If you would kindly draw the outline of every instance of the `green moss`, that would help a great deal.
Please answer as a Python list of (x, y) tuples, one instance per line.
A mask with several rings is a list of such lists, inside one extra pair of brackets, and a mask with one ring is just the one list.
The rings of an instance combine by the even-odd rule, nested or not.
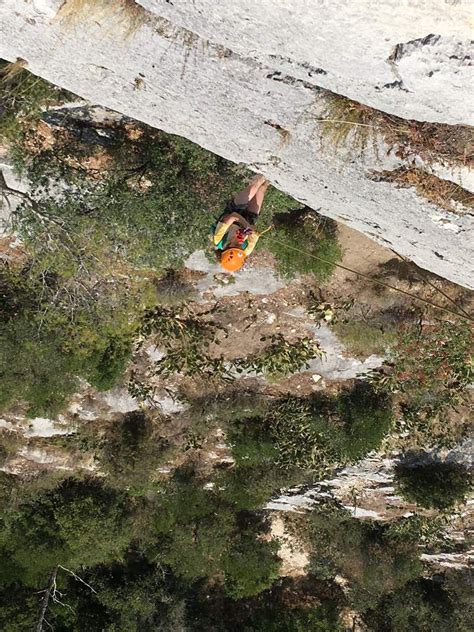
[(358, 357), (365, 358), (373, 354), (384, 354), (388, 348), (392, 345), (396, 338), (395, 334), (377, 325), (354, 320), (348, 321), (337, 321), (331, 326), (338, 338), (350, 354)]

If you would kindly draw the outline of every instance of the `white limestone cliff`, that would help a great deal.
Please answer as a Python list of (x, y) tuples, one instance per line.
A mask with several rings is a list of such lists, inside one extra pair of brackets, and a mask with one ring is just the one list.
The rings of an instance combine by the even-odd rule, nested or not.
[(320, 138), (320, 121), (326, 106), (326, 89), (402, 117), (456, 124), (472, 124), (469, 81), (472, 3), (453, 0), (314, 1), (300, 0), (222, 0), (218, 3), (211, 0), (141, 0), (142, 12), (132, 29), (127, 27), (124, 16), (92, 10), (97, 3), (90, 0), (90, 10), (71, 23), (58, 18), (61, 0), (3, 0), (0, 6), (0, 58), (26, 60), (28, 69), (92, 102), (101, 104), (171, 133), (182, 135), (214, 152), (265, 174), (275, 186), (331, 217), (361, 231), (439, 275), (474, 289), (472, 238), (473, 215), (444, 212), (418, 196), (413, 189), (401, 189), (387, 181), (374, 182), (370, 171), (395, 169), (402, 164), (381, 142), (378, 158), (369, 148), (362, 157), (335, 148)]

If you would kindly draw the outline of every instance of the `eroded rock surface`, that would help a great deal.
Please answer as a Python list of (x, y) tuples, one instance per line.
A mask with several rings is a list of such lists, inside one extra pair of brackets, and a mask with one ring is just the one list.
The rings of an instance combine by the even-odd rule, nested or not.
[(385, 181), (373, 182), (372, 171), (396, 169), (404, 162), (394, 157), (380, 141), (377, 157), (370, 142), (362, 157), (349, 149), (342, 151), (322, 137), (320, 119), (326, 117), (327, 89), (398, 115), (454, 124), (472, 122), (467, 75), (469, 68), (469, 3), (436, 1), (432, 2), (401, 3), (395, 1), (352, 3), (341, 0), (332, 3), (223, 1), (197, 0), (193, 3), (142, 1), (144, 13), (132, 29), (109, 12), (85, 12), (68, 23), (58, 18), (59, 0), (23, 3), (7, 0), (0, 7), (0, 58), (27, 60), (27, 69), (81, 96), (172, 133), (179, 134), (232, 161), (241, 162), (266, 175), (274, 185), (326, 215), (350, 225), (441, 276), (468, 287), (474, 287), (472, 244), (473, 215), (450, 213), (439, 222), (439, 210), (414, 192)]

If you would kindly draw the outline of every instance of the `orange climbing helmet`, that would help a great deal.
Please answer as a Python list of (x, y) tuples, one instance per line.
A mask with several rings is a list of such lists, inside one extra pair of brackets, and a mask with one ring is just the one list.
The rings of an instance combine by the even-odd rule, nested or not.
[(222, 267), (227, 271), (231, 272), (235, 272), (239, 270), (243, 265), (246, 257), (245, 253), (242, 249), (238, 248), (228, 248), (222, 252), (220, 262)]

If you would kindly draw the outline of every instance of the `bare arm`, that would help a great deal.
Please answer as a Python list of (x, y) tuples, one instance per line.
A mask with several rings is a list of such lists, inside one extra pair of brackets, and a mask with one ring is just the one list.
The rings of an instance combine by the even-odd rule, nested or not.
[(237, 212), (233, 212), (221, 218), (221, 222), (225, 223), (228, 227), (229, 226), (237, 221), (238, 221), (240, 225), (244, 228), (250, 228), (251, 226), (249, 222)]

